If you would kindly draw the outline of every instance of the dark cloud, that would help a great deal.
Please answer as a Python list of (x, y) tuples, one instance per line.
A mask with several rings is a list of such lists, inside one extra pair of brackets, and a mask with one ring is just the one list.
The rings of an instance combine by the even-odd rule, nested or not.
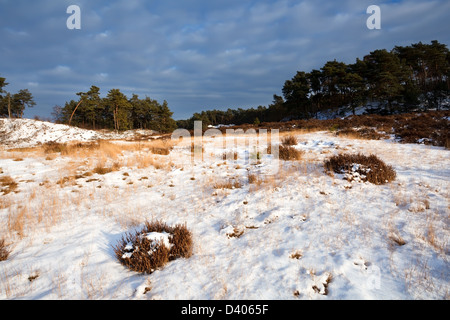
[[(435, 40), (448, 44), (450, 24), (447, 18), (450, 2), (442, 0), (381, 1), (382, 29), (370, 31), (366, 27), (366, 9), (373, 1), (322, 1), (285, 1), (141, 1), (137, 0), (101, 1), (50, 1), (0, 0), (0, 73), (10, 84), (7, 89), (14, 92), (22, 88), (30, 88), (38, 105), (27, 112), (25, 116), (48, 116), (53, 106), (76, 98), (75, 92), (88, 90), (91, 85), (99, 85), (104, 96), (110, 88), (119, 88), (129, 95), (134, 93), (160, 100), (167, 100), (176, 118), (185, 118), (205, 108), (252, 107), (270, 104), (273, 94), (281, 94), (281, 88), (285, 80), (291, 78), (297, 70), (309, 70), (320, 67), (328, 60), (336, 59), (349, 63), (375, 49)], [(78, 4), (82, 11), (82, 30), (70, 30), (66, 29), (67, 7), (72, 4)]]

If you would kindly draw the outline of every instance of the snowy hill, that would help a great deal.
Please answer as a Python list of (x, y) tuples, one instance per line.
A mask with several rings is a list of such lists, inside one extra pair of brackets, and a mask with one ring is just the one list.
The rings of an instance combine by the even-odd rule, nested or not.
[(63, 143), (73, 141), (78, 141), (82, 142), (103, 139), (107, 140), (112, 139), (131, 139), (140, 135), (152, 135), (154, 132), (150, 130), (141, 130), (127, 131), (119, 133), (115, 133), (110, 131), (96, 131), (83, 129), (76, 127), (48, 122), (29, 119), (0, 119), (0, 145), (9, 148), (17, 148), (30, 147), (49, 142), (56, 142)]

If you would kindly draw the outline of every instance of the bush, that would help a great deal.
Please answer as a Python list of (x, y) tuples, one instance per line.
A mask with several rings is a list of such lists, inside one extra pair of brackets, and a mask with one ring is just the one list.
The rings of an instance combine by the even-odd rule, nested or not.
[(0, 177), (0, 192), (3, 192), (3, 195), (5, 195), (12, 192), (15, 192), (18, 187), (18, 184), (12, 177), (8, 176), (2, 176), (4, 177)]
[(133, 271), (150, 274), (156, 270), (161, 268), (168, 262), (182, 257), (187, 258), (192, 255), (192, 235), (185, 225), (178, 225), (171, 227), (159, 221), (147, 222), (142, 230), (133, 234), (130, 233), (125, 235), (114, 249), (116, 256), (121, 263)]
[(153, 154), (164, 155), (169, 155), (171, 151), (172, 148), (170, 147), (153, 147), (152, 146), (151, 151)]
[(303, 152), (291, 146), (287, 146), (281, 145), (279, 147), (279, 158), (283, 160), (289, 161), (290, 160), (300, 160), (303, 154)]
[(345, 179), (352, 181), (354, 180), (367, 181), (377, 185), (384, 184), (395, 179), (396, 175), (395, 171), (391, 166), (387, 165), (380, 159), (374, 155), (367, 156), (360, 154), (341, 154), (332, 157), (324, 162), (324, 166), (327, 171), (332, 171), (339, 174), (345, 174)]
[(47, 142), (43, 145), (44, 151), (46, 154), (51, 153), (59, 153), (63, 152), (67, 150), (67, 144), (65, 143), (59, 143), (54, 141), (50, 141), (48, 142)]
[(298, 143), (298, 141), (296, 137), (291, 135), (284, 137), (281, 142), (283, 146), (290, 146), (297, 145)]
[(378, 133), (375, 129), (371, 128), (364, 128), (366, 127), (358, 129), (357, 130), (353, 128), (346, 128), (338, 131), (337, 134), (351, 138), (363, 139), (374, 140), (379, 140), (384, 138), (388, 138), (388, 136), (384, 134)]

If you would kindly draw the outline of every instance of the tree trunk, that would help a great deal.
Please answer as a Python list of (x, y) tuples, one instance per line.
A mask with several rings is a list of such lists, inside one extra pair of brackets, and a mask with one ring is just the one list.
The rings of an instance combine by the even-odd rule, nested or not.
[(79, 106), (82, 102), (82, 100), (80, 100), (80, 101), (75, 108), (71, 115), (70, 119), (69, 120), (69, 125), (68, 123), (69, 127), (71, 124), (72, 118), (75, 112)]
[(8, 92), (8, 109), (9, 119), (11, 119), (11, 112), (10, 99), (10, 95)]
[(113, 119), (114, 125), (114, 129), (117, 130), (116, 114), (116, 110), (114, 107), (113, 114)]

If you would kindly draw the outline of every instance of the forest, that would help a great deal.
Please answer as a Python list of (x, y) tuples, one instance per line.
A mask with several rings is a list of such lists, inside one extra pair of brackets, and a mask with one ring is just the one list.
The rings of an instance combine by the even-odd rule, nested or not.
[[(100, 88), (93, 85), (88, 92), (77, 92), (78, 99), (69, 101), (62, 107), (57, 105), (53, 109), (52, 117), (55, 122), (91, 129), (110, 129), (120, 131), (132, 129), (149, 129), (164, 133), (170, 132), (178, 128), (192, 129), (195, 121), (202, 121), (203, 126), (225, 124), (255, 124), (293, 120), (317, 118), (320, 113), (345, 111), (354, 113), (358, 107), (365, 106), (365, 112), (371, 114), (394, 114), (422, 110), (439, 110), (448, 103), (450, 95), (450, 53), (446, 45), (435, 40), (428, 44), (418, 43), (407, 46), (397, 46), (389, 51), (385, 49), (376, 50), (350, 64), (335, 60), (326, 62), (320, 69), (314, 69), (309, 72), (297, 71), (293, 78), (285, 81), (282, 90), (282, 96), (274, 94), (272, 104), (246, 109), (240, 108), (234, 109), (208, 110), (193, 114), (189, 119), (175, 121), (166, 101), (162, 103), (148, 97), (142, 99), (134, 93), (130, 99), (118, 89), (110, 89), (105, 97), (100, 97)], [(0, 77), (0, 117), (21, 118), (26, 107), (32, 107), (36, 104), (27, 88), (13, 94), (4, 89), (8, 84), (5, 78)]]
[(442, 44), (435, 40), (428, 44), (418, 43), (407, 46), (397, 46), (390, 51), (385, 49), (375, 50), (361, 59), (357, 58), (355, 63), (348, 64), (334, 60), (326, 62), (321, 69), (314, 69), (309, 72), (298, 71), (292, 79), (286, 80), (282, 88), (282, 96), (274, 94), (272, 103), (268, 106), (246, 109), (209, 110), (194, 114), (190, 119), (177, 121), (178, 127), (192, 129), (194, 121), (201, 120), (204, 126), (223, 124), (233, 124), (238, 125), (247, 123), (254, 124), (291, 120), (315, 118), (321, 112), (347, 110), (354, 113), (359, 106), (366, 106), (366, 112), (377, 114), (392, 114), (431, 109), (440, 110), (444, 102), (450, 95), (450, 53), (446, 45)]
[(134, 93), (130, 99), (118, 89), (111, 89), (104, 98), (100, 98), (100, 88), (92, 85), (88, 92), (82, 92), (76, 93), (79, 97), (78, 101), (72, 100), (65, 103), (64, 107), (55, 106), (52, 115), (56, 122), (66, 124), (92, 129), (113, 129), (119, 131), (135, 129), (148, 129), (160, 132), (170, 132), (176, 129), (176, 122), (172, 119), (173, 112), (171, 112), (166, 101), (161, 104), (157, 101), (148, 97), (142, 99)]

